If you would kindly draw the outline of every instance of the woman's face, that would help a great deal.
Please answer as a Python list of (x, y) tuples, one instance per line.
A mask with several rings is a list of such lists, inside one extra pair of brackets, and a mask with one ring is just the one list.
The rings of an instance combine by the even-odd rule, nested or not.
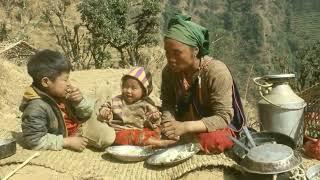
[(175, 40), (169, 38), (165, 38), (164, 41), (164, 47), (168, 64), (171, 70), (175, 72), (184, 72), (191, 68), (194, 65), (195, 61), (195, 55), (194, 48)]

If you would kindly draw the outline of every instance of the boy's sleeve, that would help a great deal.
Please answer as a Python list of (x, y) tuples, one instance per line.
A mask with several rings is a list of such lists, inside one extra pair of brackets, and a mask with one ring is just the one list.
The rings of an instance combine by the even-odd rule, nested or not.
[(93, 101), (90, 100), (86, 98), (83, 98), (81, 102), (77, 105), (74, 105), (73, 108), (73, 112), (75, 116), (76, 116), (79, 121), (83, 122), (89, 119), (91, 116), (94, 110), (94, 105)]
[(41, 137), (41, 138), (38, 145), (33, 148), (35, 150), (48, 150), (46, 149), (53, 150), (62, 150), (63, 148), (63, 136), (61, 135), (56, 135), (48, 133), (45, 136)]
[(48, 150), (46, 149), (55, 150), (61, 150), (63, 147), (63, 136), (61, 135), (56, 135), (48, 133), (47, 124), (47, 116), (46, 109), (44, 106), (34, 103), (31, 102), (26, 108), (23, 113), (22, 118), (22, 126), (21, 124), (22, 130), (24, 143), (28, 148), (38, 150)]

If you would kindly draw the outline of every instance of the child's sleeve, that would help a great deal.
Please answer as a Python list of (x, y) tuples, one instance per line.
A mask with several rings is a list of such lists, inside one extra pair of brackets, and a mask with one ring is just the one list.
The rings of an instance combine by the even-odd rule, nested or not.
[(40, 104), (32, 103), (30, 103), (26, 108), (23, 113), (22, 118), (22, 125), (21, 123), (24, 144), (30, 149), (39, 150), (59, 150), (63, 149), (63, 137), (62, 135), (58, 135), (47, 133), (48, 132), (47, 125), (48, 122), (47, 117), (46, 107)]
[(159, 127), (161, 123), (161, 114), (158, 108), (155, 106), (149, 103), (146, 106), (146, 112), (144, 113), (149, 114), (146, 117), (146, 121), (149, 126), (153, 129), (155, 129)]
[(81, 102), (77, 105), (74, 105), (72, 109), (73, 109), (73, 113), (77, 118), (78, 121), (83, 122), (89, 119), (91, 116), (94, 110), (94, 105), (93, 101), (90, 100), (86, 98), (83, 98)]

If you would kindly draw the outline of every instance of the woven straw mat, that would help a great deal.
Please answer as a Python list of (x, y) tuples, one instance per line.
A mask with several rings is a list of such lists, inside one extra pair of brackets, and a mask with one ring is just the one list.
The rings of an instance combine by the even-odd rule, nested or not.
[[(40, 156), (32, 160), (29, 164), (46, 167), (61, 173), (67, 173), (78, 179), (146, 179), (175, 179), (193, 170), (208, 166), (214, 166), (231, 167), (235, 165), (235, 162), (224, 154), (216, 155), (196, 155), (183, 163), (172, 167), (149, 167), (145, 162), (126, 163), (118, 161), (103, 152), (97, 152), (87, 149), (80, 153), (68, 150), (56, 151), (41, 151)], [(27, 150), (17, 145), (17, 150), (16, 154), (10, 157), (0, 160), (0, 168), (8, 165), (21, 163), (36, 152), (35, 151)], [(9, 138), (12, 134), (6, 130), (0, 129), (0, 138)], [(4, 174), (0, 174), (0, 178), (4, 176)]]

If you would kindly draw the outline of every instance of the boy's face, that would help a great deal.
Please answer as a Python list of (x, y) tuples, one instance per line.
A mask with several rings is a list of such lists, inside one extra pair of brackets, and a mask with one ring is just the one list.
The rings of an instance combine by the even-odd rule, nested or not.
[(123, 82), (122, 87), (122, 96), (123, 96), (125, 101), (129, 104), (135, 103), (136, 102), (142, 98), (143, 94), (143, 90), (138, 80), (137, 80), (133, 78), (128, 78)]
[(53, 81), (47, 78), (46, 80), (46, 77), (42, 79), (42, 86), (44, 86), (46, 90), (46, 93), (55, 98), (65, 98), (67, 94), (67, 92), (71, 85), (69, 79), (69, 73), (65, 72), (63, 72), (54, 80)]

